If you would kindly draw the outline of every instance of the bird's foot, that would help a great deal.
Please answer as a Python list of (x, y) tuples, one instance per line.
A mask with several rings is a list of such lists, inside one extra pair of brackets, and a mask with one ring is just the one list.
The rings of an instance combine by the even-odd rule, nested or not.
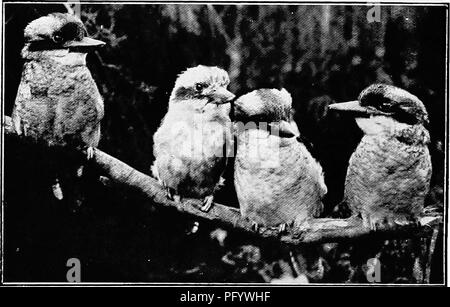
[(389, 226), (396, 227), (400, 226), (404, 226), (417, 227), (415, 228), (421, 227), (421, 224), (419, 219), (414, 217), (406, 217), (400, 216), (402, 217), (397, 217), (390, 220)]
[(370, 229), (373, 231), (377, 231), (378, 227), (379, 229), (379, 224), (377, 220), (371, 219), (370, 218), (369, 225)]
[(166, 187), (166, 196), (168, 199), (177, 203), (181, 203), (181, 196), (177, 194), (176, 194), (175, 190), (169, 187)]
[(88, 147), (86, 151), (87, 155), (87, 159), (88, 161), (94, 158), (95, 152), (95, 148), (93, 147)]
[(376, 217), (367, 215), (362, 215), (363, 223), (364, 227), (368, 228), (372, 231), (376, 231), (380, 229), (383, 225), (383, 221), (380, 219)]
[(377, 230), (378, 220), (374, 218), (369, 216), (369, 215), (362, 214), (361, 217), (363, 222), (363, 226), (366, 228), (368, 228), (373, 231), (375, 231)]
[(260, 228), (258, 223), (256, 222), (252, 222), (251, 228), (253, 232), (258, 233)]
[(174, 193), (173, 189), (172, 189), (168, 187), (166, 187), (166, 197), (170, 200), (174, 201)]
[(397, 224), (394, 220), (386, 218), (370, 216), (363, 216), (363, 225), (368, 228), (372, 231), (376, 231), (380, 230), (384, 228), (394, 228), (398, 225)]
[(369, 228), (373, 231), (378, 231), (382, 229), (394, 229), (400, 227), (409, 226), (416, 227), (420, 227), (420, 222), (418, 219), (404, 216), (382, 216), (384, 217), (378, 216), (363, 216), (363, 225)]
[(287, 229), (287, 224), (285, 223), (283, 223), (278, 226), (278, 231), (280, 235), (285, 233)]
[(433, 215), (440, 215), (442, 212), (442, 208), (436, 207), (431, 205), (426, 207), (423, 210), (423, 215), (428, 215), (426, 216)]
[(28, 125), (27, 124), (23, 124), (23, 130), (24, 136), (27, 136), (28, 135), (28, 131), (27, 133), (28, 129)]
[(390, 220), (388, 224), (393, 227), (398, 226), (415, 225), (416, 223), (417, 222), (412, 220), (410, 221), (409, 221), (405, 219), (398, 219), (391, 221)]
[(208, 212), (211, 208), (213, 206), (214, 196), (212, 195), (208, 195), (210, 196), (206, 196), (203, 200), (203, 204), (200, 210), (204, 212)]

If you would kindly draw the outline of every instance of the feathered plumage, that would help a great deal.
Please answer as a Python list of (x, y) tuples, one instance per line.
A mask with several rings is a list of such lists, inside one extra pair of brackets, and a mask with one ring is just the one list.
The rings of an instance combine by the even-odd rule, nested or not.
[(354, 213), (362, 217), (365, 225), (374, 229), (383, 224), (402, 224), (412, 221), (416, 221), (423, 211), (424, 201), (429, 189), (432, 169), (430, 155), (427, 145), (430, 139), (429, 134), (424, 125), (428, 123), (428, 114), (422, 102), (415, 96), (404, 90), (393, 86), (381, 84), (374, 84), (363, 90), (357, 101), (330, 105), (331, 109), (351, 112), (355, 114), (357, 123), (365, 134), (357, 148), (350, 159), (345, 184), (345, 201)]
[[(86, 65), (86, 54), (84, 49), (91, 46), (101, 46), (103, 42), (86, 37), (86, 31), (80, 20), (69, 14), (54, 13), (34, 20), (24, 29), (25, 45), (22, 51), (22, 56), (25, 62), (12, 116), (13, 125), (17, 134), (24, 135), (44, 142), (49, 146), (55, 145), (80, 149), (97, 147), (100, 137), (100, 122), (103, 117), (104, 112), (102, 99), (95, 83)], [(62, 195), (60, 191), (54, 190), (56, 197), (60, 199)], [(88, 156), (92, 154), (92, 150), (88, 150)]]
[(274, 227), (289, 225), (293, 223), (300, 224), (310, 218), (318, 216), (322, 210), (322, 199), (327, 191), (324, 180), (321, 166), (311, 155), (303, 144), (297, 140), (298, 132), (295, 124), (290, 119), (292, 99), (290, 95), (286, 90), (266, 89), (259, 89), (242, 96), (235, 101), (235, 120), (244, 122), (237, 128), (238, 140), (234, 176), (236, 190), (242, 215), (258, 225)]
[(37, 139), (44, 140), (50, 145), (85, 147), (97, 147), (100, 137), (100, 122), (103, 117), (103, 102), (97, 87), (86, 65), (85, 59), (86, 55), (81, 49), (74, 51), (75, 48), (101, 45), (105, 43), (85, 37), (85, 30), (82, 22), (72, 15), (56, 13), (32, 21), (25, 29), (25, 46), (21, 52), (25, 62), (12, 116), (13, 123), (17, 133), (26, 135)]
[(205, 205), (202, 210), (208, 210), (212, 202), (212, 196), (216, 189), (226, 165), (225, 147), (232, 142), (230, 130), (231, 122), (229, 117), (230, 107), (229, 102), (234, 98), (233, 94), (226, 89), (230, 81), (227, 72), (217, 67), (209, 67), (200, 65), (186, 70), (177, 79), (170, 97), (168, 111), (154, 137), (154, 151), (155, 161), (152, 169), (153, 173), (167, 189), (169, 197), (175, 196), (205, 198)]

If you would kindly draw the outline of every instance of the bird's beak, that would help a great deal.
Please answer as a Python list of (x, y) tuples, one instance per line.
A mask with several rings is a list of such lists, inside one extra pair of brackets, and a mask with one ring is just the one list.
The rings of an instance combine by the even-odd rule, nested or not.
[(358, 100), (354, 100), (356, 101), (352, 101), (339, 103), (330, 104), (329, 107), (330, 110), (344, 111), (357, 112), (362, 113), (366, 113), (368, 109), (362, 106), (361, 105)]
[(281, 121), (277, 123), (273, 123), (269, 124), (270, 128), (271, 128), (271, 132), (278, 130), (278, 135), (281, 137), (289, 138), (292, 137), (297, 136), (297, 134), (294, 128), (289, 122), (285, 121)]
[(329, 107), (330, 110), (342, 111), (347, 112), (351, 112), (361, 114), (363, 114), (367, 116), (374, 115), (383, 115), (388, 116), (393, 114), (389, 113), (388, 113), (380, 111), (374, 108), (362, 106), (358, 100), (354, 100), (356, 101), (352, 101), (339, 103), (330, 104)]
[(80, 41), (70, 41), (64, 44), (63, 47), (100, 47), (106, 44), (105, 42), (91, 38), (87, 37), (85, 37)]
[(219, 88), (215, 90), (212, 94), (213, 99), (212, 100), (213, 103), (218, 104), (223, 104), (231, 102), (235, 97), (235, 95), (223, 87), (219, 87)]

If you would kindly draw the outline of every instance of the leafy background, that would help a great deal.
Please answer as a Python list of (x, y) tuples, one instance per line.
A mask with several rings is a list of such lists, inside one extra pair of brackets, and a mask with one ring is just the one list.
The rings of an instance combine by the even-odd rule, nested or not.
[[(238, 95), (263, 87), (285, 88), (292, 94), (296, 120), (302, 133), (314, 146), (313, 154), (323, 166), (329, 191), (325, 202), (327, 214), (331, 214), (343, 195), (343, 187), (348, 160), (362, 135), (352, 118), (327, 112), (329, 103), (355, 99), (363, 88), (375, 82), (389, 83), (404, 88), (420, 97), (430, 114), (431, 151), (433, 164), (432, 188), (426, 202), (427, 207), (439, 212), (443, 211), (445, 108), (446, 40), (446, 6), (380, 6), (380, 21), (369, 23), (367, 17), (370, 6), (308, 5), (180, 5), (82, 4), (80, 13), (90, 35), (106, 42), (107, 46), (88, 55), (88, 64), (104, 98), (106, 114), (102, 124), (102, 138), (99, 148), (147, 174), (152, 161), (152, 137), (166, 111), (169, 95), (177, 75), (186, 68), (200, 64), (220, 66), (229, 72), (231, 80), (230, 89)], [(96, 182), (83, 187), (83, 194), (57, 203), (52, 198), (45, 172), (45, 154), (30, 154), (34, 149), (25, 150), (17, 144), (6, 144), (5, 151), (5, 280), (38, 281), (65, 281), (66, 260), (75, 256), (83, 263), (82, 281), (158, 281), (275, 282), (279, 281), (314, 282), (366, 282), (367, 259), (377, 256), (382, 261), (382, 282), (414, 283), (419, 277), (415, 271), (415, 257), (425, 242), (410, 240), (376, 240), (303, 246), (296, 251), (301, 274), (296, 277), (289, 264), (289, 252), (285, 246), (221, 229), (202, 221), (196, 235), (186, 234), (193, 220), (170, 210), (159, 210), (140, 197), (119, 187), (106, 186)], [(11, 4), (5, 4), (5, 76), (5, 114), (10, 115), (13, 106), (22, 66), (20, 51), (23, 46), (23, 30), (27, 22), (51, 12), (68, 10), (61, 4)], [(440, 236), (432, 271), (432, 282), (442, 282), (442, 236)], [(221, 203), (237, 206), (231, 179), (218, 198)]]

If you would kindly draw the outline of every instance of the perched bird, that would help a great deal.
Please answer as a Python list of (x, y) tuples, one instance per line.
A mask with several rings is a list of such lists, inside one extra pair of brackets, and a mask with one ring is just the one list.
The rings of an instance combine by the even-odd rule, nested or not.
[(386, 224), (392, 226), (396, 224), (404, 224), (412, 221), (416, 223), (423, 210), (424, 200), (429, 190), (432, 170), (431, 159), (427, 145), (430, 141), (429, 133), (424, 125), (428, 123), (428, 114), (423, 104), (417, 97), (402, 89), (390, 85), (380, 84), (373, 84), (362, 91), (358, 100), (344, 103), (331, 104), (329, 109), (354, 113), (358, 125), (365, 134), (350, 159), (346, 177), (344, 199), (354, 214), (362, 217), (365, 226), (375, 229)]
[(230, 101), (236, 96), (226, 89), (230, 81), (227, 72), (219, 68), (199, 65), (188, 69), (179, 75), (171, 94), (167, 113), (163, 119), (161, 125), (154, 135), (154, 151), (155, 161), (152, 167), (153, 174), (166, 189), (168, 197), (177, 201), (182, 197), (191, 197), (204, 199), (203, 211), (208, 211), (213, 201), (214, 193), (221, 183), (221, 176), (225, 169), (227, 160), (225, 151), (228, 144), (232, 143), (230, 112)]
[(298, 130), (291, 118), (292, 97), (285, 89), (280, 90), (272, 89), (259, 89), (239, 97), (234, 103), (234, 115), (236, 121), (241, 121), (239, 126), (236, 122), (237, 148), (234, 175), (234, 182), (242, 215), (250, 220), (256, 228), (260, 226), (269, 227), (278, 227), (283, 232), (287, 225), (299, 225), (311, 218), (319, 216), (322, 210), (322, 199), (327, 191), (321, 166), (312, 156), (298, 136)]
[[(50, 148), (54, 145), (81, 149), (88, 148), (88, 159), (94, 154), (92, 148), (98, 145), (100, 138), (100, 122), (103, 117), (104, 111), (103, 102), (97, 87), (86, 65), (86, 53), (89, 47), (102, 46), (104, 42), (87, 37), (85, 27), (79, 19), (69, 14), (53, 13), (35, 20), (28, 24), (24, 31), (25, 45), (22, 51), (24, 62), (22, 75), (12, 115), (12, 121), (15, 132), (46, 143)], [(57, 178), (54, 185), (54, 193), (57, 198), (62, 198)]]

